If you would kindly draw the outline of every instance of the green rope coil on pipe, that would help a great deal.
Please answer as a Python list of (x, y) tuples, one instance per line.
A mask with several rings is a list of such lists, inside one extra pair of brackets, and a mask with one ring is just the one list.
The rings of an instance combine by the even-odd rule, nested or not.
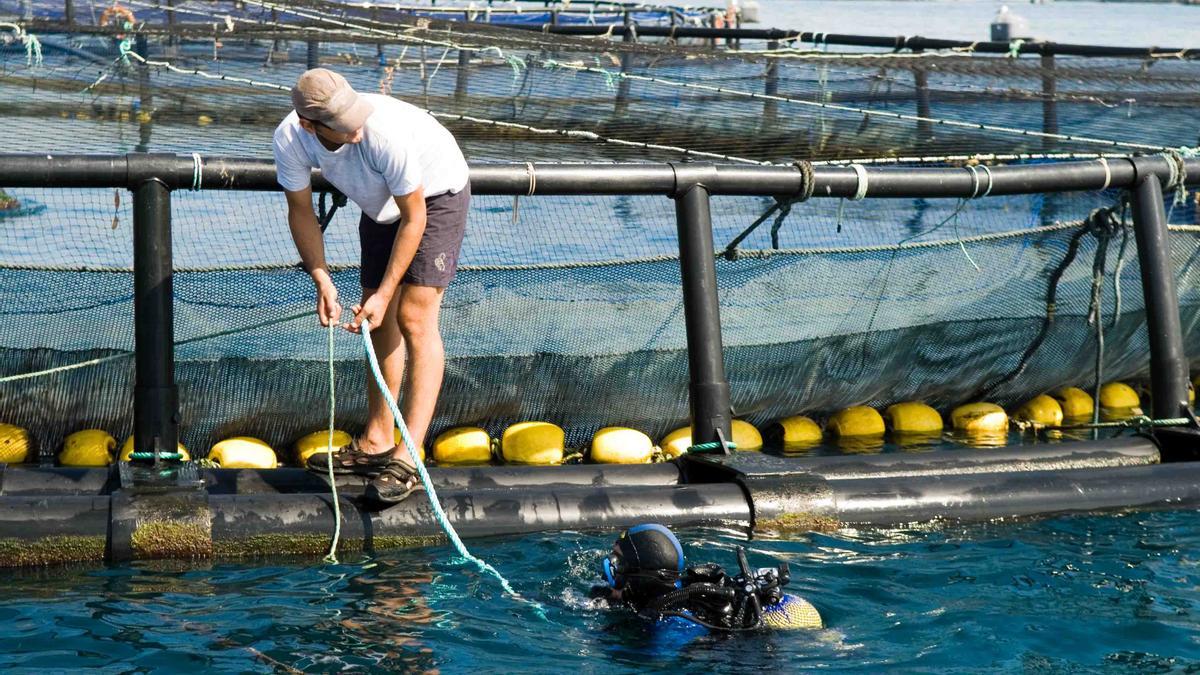
[[(723, 447), (721, 441), (715, 441), (713, 442), (698, 444), (690, 446), (687, 451), (688, 453), (697, 452), (709, 452), (720, 451)], [(726, 443), (724, 447), (728, 447), (730, 449), (737, 449), (737, 444), (731, 441)]]
[(182, 453), (176, 452), (169, 452), (157, 453), (151, 452), (133, 452), (130, 456), (130, 460), (149, 461), (153, 461), (157, 458), (172, 460), (181, 460), (183, 457)]

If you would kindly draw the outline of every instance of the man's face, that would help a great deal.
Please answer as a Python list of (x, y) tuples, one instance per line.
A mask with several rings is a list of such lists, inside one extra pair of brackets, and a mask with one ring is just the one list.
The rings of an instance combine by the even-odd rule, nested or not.
[(314, 134), (330, 143), (339, 145), (348, 143), (351, 144), (357, 144), (363, 140), (363, 127), (351, 132), (341, 132), (333, 129), (320, 122), (316, 122), (301, 118), (300, 125), (307, 131)]

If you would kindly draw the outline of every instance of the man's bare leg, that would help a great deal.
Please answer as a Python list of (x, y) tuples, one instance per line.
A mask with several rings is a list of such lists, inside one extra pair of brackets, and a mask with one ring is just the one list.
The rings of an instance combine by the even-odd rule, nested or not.
[[(405, 367), (405, 355), (404, 342), (397, 319), (397, 313), (400, 297), (398, 292), (393, 298), (380, 326), (371, 326), (371, 338), (384, 378), (394, 398), (398, 398)], [(394, 419), (372, 375), (368, 363), (367, 368), (368, 420), (362, 436), (359, 440), (362, 450), (372, 454), (389, 451), (394, 445)], [(377, 289), (372, 288), (363, 290), (363, 302), (372, 295)]]
[[(408, 355), (408, 370), (406, 380), (403, 415), (415, 446), (422, 447), (434, 414), (443, 378), (445, 363), (444, 347), (439, 330), (439, 317), (444, 288), (403, 284), (399, 293), (399, 329)], [(411, 462), (403, 446), (397, 448), (396, 457), (407, 463)]]

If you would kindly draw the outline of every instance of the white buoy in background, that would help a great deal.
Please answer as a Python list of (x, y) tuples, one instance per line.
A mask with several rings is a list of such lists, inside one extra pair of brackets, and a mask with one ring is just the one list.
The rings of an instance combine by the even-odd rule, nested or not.
[(1028, 22), (1023, 18), (1010, 11), (1007, 5), (1002, 5), (990, 24), (990, 40), (997, 42), (1007, 42), (1017, 39), (1031, 39)]
[[(740, 11), (742, 23), (759, 23), (759, 10), (760, 8), (758, 0), (742, 0), (740, 3)], [(731, 4), (738, 5), (737, 0), (730, 0)]]

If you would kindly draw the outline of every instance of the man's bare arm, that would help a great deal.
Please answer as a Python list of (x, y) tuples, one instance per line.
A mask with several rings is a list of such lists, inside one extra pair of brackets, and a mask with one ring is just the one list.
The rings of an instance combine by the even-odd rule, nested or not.
[(325, 259), (322, 233), (312, 206), (312, 192), (310, 187), (297, 191), (285, 191), (288, 207), (288, 221), (292, 236), (305, 270), (310, 274), (316, 286), (318, 298), (318, 314), (322, 325), (328, 325), (328, 321), (336, 321), (342, 311), (337, 301), (337, 293)]
[(401, 212), (401, 225), (393, 246), (380, 288), (389, 298), (394, 294), (414, 257), (426, 227), (426, 210), (423, 189), (418, 187), (415, 191), (403, 196), (393, 196)]

